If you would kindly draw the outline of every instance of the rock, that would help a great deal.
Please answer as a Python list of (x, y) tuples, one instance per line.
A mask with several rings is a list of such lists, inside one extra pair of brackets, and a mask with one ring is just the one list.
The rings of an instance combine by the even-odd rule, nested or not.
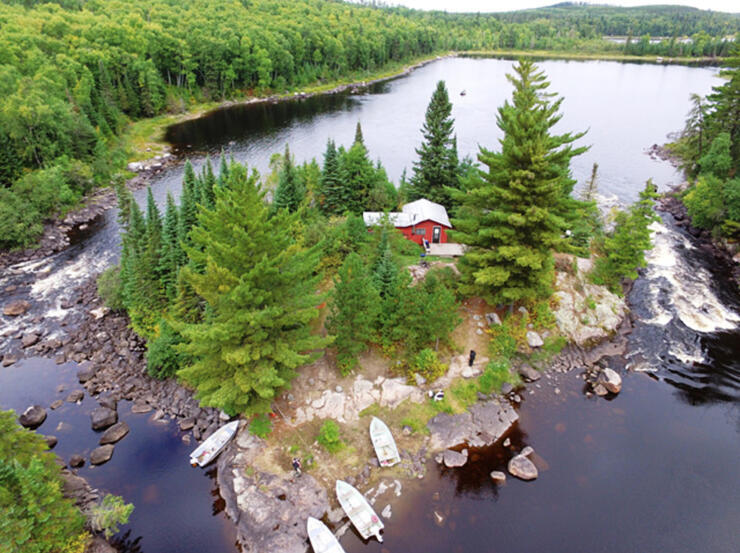
[(511, 383), (507, 382), (504, 382), (501, 387), (501, 392), (503, 395), (507, 395), (511, 393), (514, 389)]
[(527, 457), (534, 453), (534, 449), (530, 446), (526, 446), (521, 452), (520, 455), (527, 456)]
[(57, 445), (58, 441), (57, 437), (53, 435), (46, 435), (48, 436), (44, 436), (44, 438), (49, 449), (53, 448)]
[(85, 383), (95, 376), (97, 370), (95, 366), (91, 365), (88, 365), (81, 368), (77, 372), (77, 377), (79, 382), (83, 384)]
[(110, 310), (107, 306), (103, 306), (98, 308), (90, 310), (90, 314), (97, 320), (100, 319), (106, 315)]
[(526, 363), (522, 363), (518, 368), (518, 371), (521, 376), (529, 381), (538, 381), (541, 377), (541, 373)]
[(600, 383), (593, 387), (593, 389), (594, 393), (598, 396), (604, 396), (608, 394), (608, 390), (605, 388), (603, 384)]
[(381, 512), (381, 516), (386, 519), (390, 519), (392, 515), (392, 509), (390, 504), (387, 504), (383, 509)]
[(435, 524), (436, 524), (441, 527), (444, 526), (445, 519), (444, 515), (439, 512), (435, 510), (433, 513)]
[(6, 316), (18, 316), (22, 315), (27, 312), (30, 308), (30, 303), (25, 300), (18, 300), (10, 303), (4, 306), (3, 313)]
[(2, 365), (3, 367), (7, 367), (12, 365), (18, 361), (18, 358), (10, 354), (7, 354), (3, 356), (2, 361)]
[(35, 333), (28, 333), (23, 335), (21, 342), (23, 348), (27, 348), (34, 345), (38, 342), (40, 338), (39, 334)]
[(342, 393), (343, 391), (343, 387), (339, 385), (338, 384), (335, 388), (335, 391), (338, 393)]
[(114, 445), (108, 444), (99, 447), (93, 450), (90, 455), (90, 461), (91, 465), (99, 465), (104, 463), (108, 461), (112, 457), (114, 450)]
[(537, 468), (528, 458), (520, 454), (511, 459), (508, 464), (508, 469), (509, 473), (516, 477), (526, 481), (532, 480), (537, 478), (538, 474)]
[(423, 376), (418, 373), (414, 372), (414, 378), (417, 385), (418, 386), (422, 386), (426, 384), (427, 380)]
[(41, 425), (45, 420), (47, 416), (47, 411), (42, 407), (38, 405), (34, 405), (28, 407), (18, 419), (19, 423), (24, 427), (33, 429)]
[(109, 408), (100, 406), (94, 409), (91, 414), (92, 430), (99, 430), (109, 427), (117, 422), (117, 412)]
[(489, 326), (500, 325), (502, 324), (500, 317), (494, 312), (490, 313), (486, 313), (485, 317), (487, 322)]
[(510, 438), (506, 438), (503, 443), (504, 448), (505, 447), (509, 447), (511, 445), (511, 441)]
[(85, 550), (85, 553), (117, 553), (117, 550), (101, 537), (94, 537)]
[(82, 390), (77, 389), (70, 392), (65, 400), (70, 403), (75, 403), (82, 400), (84, 397), (84, 391)]
[(544, 345), (544, 341), (538, 333), (532, 330), (528, 330), (526, 334), (526, 339), (528, 344), (530, 348), (540, 347)]
[(64, 401), (60, 399), (58, 399), (51, 403), (50, 408), (53, 410), (55, 410), (60, 407), (64, 404)]
[(621, 391), (622, 381), (620, 375), (610, 368), (605, 368), (600, 374), (597, 381), (610, 393), (617, 394)]
[(180, 429), (180, 430), (185, 431), (192, 429), (195, 424), (195, 420), (193, 417), (189, 417), (179, 421), (178, 425)]
[(406, 425), (405, 424), (402, 428), (402, 435), (406, 436), (410, 436), (413, 432), (413, 430), (410, 426)]
[(132, 404), (131, 411), (132, 413), (141, 414), (150, 412), (153, 409), (150, 405), (143, 401), (137, 400)]
[(524, 306), (520, 306), (517, 311), (522, 315), (524, 316), (528, 315), (528, 311)]
[(506, 476), (504, 472), (498, 471), (492, 471), (490, 474), (491, 479), (497, 484), (502, 484), (506, 482)]
[(448, 449), (443, 452), (443, 461), (445, 466), (449, 468), (460, 467), (466, 464), (468, 459), (467, 450), (464, 450), (465, 454), (452, 450)]
[(101, 437), (99, 443), (101, 445), (111, 444), (120, 441), (123, 437), (129, 433), (129, 427), (125, 421), (120, 421), (115, 424), (106, 430)]
[(70, 457), (69, 464), (68, 462), (69, 466), (74, 468), (78, 468), (84, 465), (85, 460), (84, 459), (81, 455), (75, 454)]
[(106, 407), (112, 410), (117, 410), (117, 401), (114, 397), (108, 396), (100, 397), (98, 399), (99, 406)]

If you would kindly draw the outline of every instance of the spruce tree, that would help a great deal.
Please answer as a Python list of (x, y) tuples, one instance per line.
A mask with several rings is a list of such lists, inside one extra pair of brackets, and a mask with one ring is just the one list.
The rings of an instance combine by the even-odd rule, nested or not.
[(740, 45), (736, 42), (733, 48), (732, 55), (726, 62), (728, 67), (719, 73), (726, 79), (724, 84), (713, 88), (713, 93), (707, 96), (708, 105), (707, 122), (711, 130), (711, 139), (723, 132), (727, 132), (730, 136), (731, 154), (735, 170), (740, 170)]
[(369, 197), (369, 193), (376, 181), (376, 170), (369, 158), (367, 150), (363, 142), (361, 129), (358, 122), (355, 140), (350, 149), (341, 155), (340, 162), (340, 177), (342, 185), (344, 202), (341, 210), (359, 214), (364, 211)]
[(330, 312), (326, 327), (335, 337), (338, 364), (343, 374), (349, 373), (357, 364), (356, 356), (367, 348), (367, 344), (372, 338), (379, 311), (380, 298), (361, 257), (353, 252), (348, 255), (338, 272), (330, 304)]
[(462, 275), (460, 288), (463, 294), (480, 296), (494, 304), (508, 304), (550, 297), (553, 272), (552, 249), (560, 243), (566, 223), (560, 214), (568, 200), (573, 183), (569, 171), (570, 158), (582, 151), (573, 149), (570, 144), (581, 134), (550, 135), (550, 130), (560, 119), (558, 112), (562, 99), (552, 102), (544, 72), (538, 71), (530, 60), (522, 60), (514, 67), (515, 75), (507, 76), (514, 86), (513, 99), (498, 110), (497, 124), (504, 134), (500, 153), (481, 148), (477, 159), (488, 168), (473, 177), (465, 192), (448, 188), (454, 200), (461, 205), (453, 224), (456, 230), (451, 233), (453, 239), (469, 246), (459, 264)]
[(216, 185), (216, 178), (213, 172), (211, 161), (208, 155), (200, 178), (198, 182), (200, 189), (198, 196), (201, 203), (208, 207), (212, 207), (215, 199), (214, 193), (214, 189)]
[(167, 195), (165, 217), (162, 235), (162, 254), (160, 260), (160, 278), (161, 284), (166, 296), (170, 301), (174, 298), (176, 277), (180, 264), (184, 257), (178, 236), (178, 209), (172, 196), (169, 192)]
[(346, 203), (346, 199), (340, 176), (339, 157), (334, 141), (329, 139), (327, 143), (320, 180), (320, 207), (322, 212), (327, 215), (339, 215), (343, 213)]
[[(180, 201), (180, 210), (178, 235), (181, 243), (185, 245), (190, 243), (189, 233), (196, 221), (197, 217), (197, 209), (195, 191), (197, 184), (197, 179), (191, 164), (188, 159), (185, 165), (185, 170)], [(184, 262), (184, 258), (180, 261)]]
[(285, 209), (291, 212), (297, 211), (305, 197), (305, 189), (299, 177), (298, 173), (291, 157), (288, 145), (286, 145), (278, 178), (278, 183), (273, 202), (273, 211), (278, 210)]
[(411, 200), (423, 198), (451, 207), (449, 194), (444, 187), (458, 188), (458, 160), (456, 139), (453, 135), (453, 129), (454, 121), (451, 116), (452, 107), (444, 81), (439, 81), (428, 106), (426, 112), (425, 121), (422, 128), (423, 140), (421, 147), (415, 150), (420, 159), (414, 162), (414, 171), (409, 192)]
[(220, 156), (220, 166), (219, 171), (218, 182), (217, 180), (219, 186), (223, 186), (227, 182), (229, 174), (229, 168), (224, 151), (222, 149)]
[[(318, 355), (311, 352), (327, 345), (331, 340), (311, 334), (310, 324), (319, 316), (317, 306), (322, 300), (316, 293), (317, 283), (318, 249), (304, 249), (292, 238), (290, 228), (298, 222), (298, 215), (280, 211), (271, 217), (255, 173), (249, 176), (243, 166), (235, 164), (230, 168), (228, 186), (217, 189), (214, 209), (202, 209), (191, 233), (193, 245), (187, 249), (190, 263), (179, 272), (205, 305), (205, 316), (201, 322), (175, 325), (183, 337), (182, 351), (194, 358), (192, 363), (177, 373), (197, 390), (197, 396), (203, 405), (218, 407), (229, 413), (266, 413), (278, 393), (288, 386), (298, 367), (312, 361)], [(203, 274), (193, 271), (190, 265), (203, 266)]]

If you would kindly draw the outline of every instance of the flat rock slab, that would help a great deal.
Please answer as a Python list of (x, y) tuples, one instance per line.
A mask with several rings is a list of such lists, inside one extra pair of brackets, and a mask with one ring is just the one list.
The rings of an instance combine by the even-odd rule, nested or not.
[(28, 333), (23, 335), (21, 339), (21, 343), (23, 348), (27, 348), (34, 345), (38, 342), (40, 338), (39, 334), (35, 333)]
[(538, 478), (538, 471), (533, 462), (529, 460), (526, 456), (519, 454), (514, 457), (509, 461), (508, 468), (509, 473), (516, 477), (526, 481), (532, 480)]
[(93, 465), (97, 465), (102, 464), (108, 461), (112, 457), (114, 450), (114, 445), (108, 444), (99, 447), (93, 450), (90, 455), (90, 463)]
[(19, 316), (23, 314), (29, 310), (31, 306), (29, 302), (24, 300), (18, 300), (4, 306), (3, 310), (3, 314), (7, 316)]
[(104, 429), (116, 423), (117, 421), (117, 412), (109, 408), (100, 406), (94, 409), (91, 414), (92, 429), (97, 430)]
[(192, 429), (195, 424), (195, 420), (192, 416), (187, 418), (183, 419), (178, 423), (179, 427), (182, 431), (186, 431)]
[(119, 441), (128, 434), (130, 430), (129, 427), (125, 421), (120, 421), (115, 424), (106, 430), (101, 437), (99, 443), (103, 445), (115, 443)]
[(60, 399), (58, 399), (51, 403), (50, 408), (53, 410), (55, 410), (62, 406), (64, 403), (64, 401)]
[(93, 365), (89, 365), (78, 370), (77, 375), (78, 381), (83, 384), (90, 380), (95, 374), (97, 369)]
[(7, 354), (3, 356), (2, 361), (2, 365), (3, 367), (7, 367), (12, 365), (18, 361), (18, 358), (12, 355), (8, 354)]
[(66, 399), (66, 401), (70, 403), (74, 403), (83, 399), (84, 397), (84, 391), (82, 390), (72, 390), (68, 395)]
[(449, 468), (460, 467), (466, 464), (468, 459), (467, 450), (463, 453), (448, 449), (444, 451), (442, 457), (444, 465)]
[(131, 408), (131, 413), (141, 414), (150, 412), (153, 408), (145, 402), (139, 401), (135, 401)]
[(458, 415), (443, 413), (437, 415), (426, 424), (431, 434), (429, 447), (432, 451), (447, 449), (463, 443), (477, 447), (483, 447), (495, 443), (518, 419), (518, 415), (508, 402), (488, 401), (478, 403), (470, 407), (469, 411)]
[(524, 362), (523, 364), (519, 366), (517, 370), (521, 376), (530, 381), (535, 381), (541, 379), (541, 373)]
[(27, 428), (35, 428), (41, 425), (45, 420), (47, 416), (47, 411), (42, 407), (38, 405), (34, 405), (27, 408), (21, 415), (18, 420), (21, 425)]

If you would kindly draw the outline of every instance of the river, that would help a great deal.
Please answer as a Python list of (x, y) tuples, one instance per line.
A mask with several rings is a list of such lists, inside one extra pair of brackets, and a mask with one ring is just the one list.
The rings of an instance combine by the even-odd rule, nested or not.
[[(629, 298), (637, 318), (627, 358), (611, 360), (626, 381), (623, 392), (611, 401), (584, 397), (578, 371), (533, 386), (519, 410), (521, 419), (512, 434), (513, 447), (534, 446), (541, 475), (533, 484), (510, 480), (502, 487), (493, 486), (487, 473), (503, 466), (511, 453), (498, 446), (477, 453), (479, 460), (456, 472), (431, 466), (426, 479), (410, 485), (386, 525), (386, 544), (364, 544), (351, 532), (341, 540), (348, 552), (475, 551), (737, 551), (740, 547), (740, 485), (734, 470), (740, 457), (738, 297), (723, 279), (727, 272), (667, 217), (656, 228), (655, 244), (645, 276), (637, 282)], [(373, 86), (357, 94), (337, 94), (274, 104), (229, 107), (170, 129), (168, 136), (178, 151), (190, 155), (197, 170), (203, 163), (203, 154), (224, 152), (264, 172), (271, 155), (289, 145), (298, 162), (322, 155), (328, 137), (349, 146), (359, 120), (372, 158), (380, 158), (395, 182), (414, 159), (425, 107), (438, 79), (447, 80), (461, 155), (475, 155), (479, 144), (494, 149), (500, 134), (495, 125), (495, 110), (512, 92), (505, 76), (513, 63), (505, 60), (452, 58), (434, 62), (404, 77)], [(541, 61), (553, 90), (565, 97), (559, 131), (589, 131), (581, 142), (592, 148), (574, 162), (573, 173), (581, 184), (589, 176), (592, 162), (599, 162), (599, 192), (619, 202), (631, 202), (649, 177), (664, 190), (682, 177), (666, 162), (650, 158), (645, 150), (682, 126), (690, 93), (706, 94), (717, 82), (715, 68), (598, 62)], [(94, 486), (122, 495), (137, 507), (127, 528), (128, 550), (155, 553), (169, 551), (232, 552), (234, 539), (209, 476), (186, 465), (186, 447), (173, 423), (148, 422), (148, 415), (133, 415), (124, 401), (118, 411), (133, 429), (105, 466), (81, 469)], [(68, 250), (45, 260), (11, 267), (0, 276), (3, 304), (12, 299), (29, 298), (34, 306), (24, 318), (0, 320), (0, 351), (18, 351), (17, 332), (37, 328), (53, 336), (64, 337), (62, 301), (88, 276), (115, 261), (119, 250), (114, 210), (107, 213)], [(48, 407), (60, 382), (72, 387), (75, 365), (31, 358), (0, 370), (0, 407), (21, 410), (34, 401)], [(58, 434), (61, 457), (90, 450), (97, 443), (87, 416), (95, 403), (87, 397), (81, 406), (69, 404), (51, 413), (39, 432)], [(155, 198), (162, 203), (168, 190), (178, 194), (183, 167), (171, 167), (153, 180)], [(434, 509), (444, 517), (443, 525), (435, 524)], [(146, 191), (135, 194), (142, 202)]]

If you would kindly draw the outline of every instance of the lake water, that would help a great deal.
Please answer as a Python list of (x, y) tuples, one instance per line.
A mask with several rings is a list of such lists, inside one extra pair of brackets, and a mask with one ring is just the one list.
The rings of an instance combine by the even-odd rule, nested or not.
[[(634, 552), (673, 551), (734, 552), (740, 550), (740, 482), (735, 473), (740, 453), (740, 417), (738, 411), (740, 380), (740, 337), (734, 317), (740, 309), (740, 301), (722, 276), (728, 274), (667, 219), (659, 228), (650, 266), (630, 297), (638, 320), (627, 359), (611, 360), (624, 377), (624, 391), (612, 401), (585, 398), (576, 371), (553, 382), (543, 380), (525, 400), (511, 437), (515, 451), (526, 445), (534, 446), (541, 477), (529, 484), (510, 479), (502, 488), (492, 485), (488, 473), (504, 466), (512, 452), (500, 446), (476, 453), (480, 459), (455, 472), (431, 466), (427, 479), (411, 484), (386, 525), (386, 544), (364, 543), (350, 532), (341, 541), (348, 552), (464, 552), (575, 551)], [(505, 76), (513, 64), (506, 60), (444, 59), (359, 94), (323, 96), (290, 102), (227, 108), (172, 128), (168, 135), (180, 152), (189, 152), (197, 169), (203, 164), (203, 154), (224, 151), (264, 172), (271, 157), (288, 143), (297, 161), (322, 157), (327, 137), (349, 146), (359, 120), (372, 158), (380, 158), (396, 182), (405, 167), (410, 169), (429, 97), (440, 78), (448, 82), (461, 155), (475, 155), (479, 145), (494, 149), (500, 136), (495, 123), (496, 110), (512, 93)], [(645, 150), (682, 127), (690, 93), (706, 94), (718, 81), (715, 68), (589, 62), (545, 61), (539, 64), (552, 82), (551, 90), (564, 96), (559, 132), (589, 130), (581, 142), (592, 148), (573, 163), (574, 176), (582, 183), (590, 174), (592, 162), (598, 162), (600, 192), (630, 202), (650, 177), (663, 189), (682, 178), (669, 164), (646, 156)], [(175, 426), (149, 422), (147, 415), (133, 415), (124, 401), (119, 410), (132, 429), (106, 465), (80, 471), (95, 485), (137, 504), (128, 529), (129, 550), (155, 553), (174, 551), (234, 552), (232, 532), (220, 509), (211, 478), (185, 464), (188, 450)], [(1, 321), (0, 335), (15, 324), (33, 328), (32, 317), (45, 314), (42, 328), (64, 314), (59, 305), (73, 287), (117, 258), (118, 234), (114, 210), (106, 214), (77, 245), (43, 262), (15, 267), (0, 276), (0, 290), (17, 283), (13, 298), (28, 297), (35, 306), (25, 319)], [(58, 383), (74, 384), (74, 367), (32, 358), (0, 371), (0, 407), (21, 410), (31, 403), (50, 404)], [(61, 457), (90, 450), (98, 441), (89, 426), (90, 398), (80, 406), (68, 405), (51, 413), (39, 432), (58, 434)], [(167, 191), (179, 194), (182, 166), (169, 168), (153, 181), (154, 196), (163, 203)], [(445, 518), (441, 527), (434, 522), (435, 509)], [(0, 347), (11, 348), (15, 339), (7, 337)], [(61, 421), (72, 428), (54, 431)], [(135, 194), (143, 202), (145, 190)]]

